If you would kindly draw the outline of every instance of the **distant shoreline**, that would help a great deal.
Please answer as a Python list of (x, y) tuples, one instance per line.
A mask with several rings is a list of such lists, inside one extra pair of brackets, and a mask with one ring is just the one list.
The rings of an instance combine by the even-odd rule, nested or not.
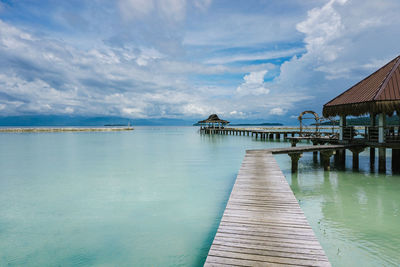
[(102, 127), (87, 127), (83, 128), (77, 127), (66, 127), (64, 128), (60, 127), (54, 128), (56, 127), (32, 127), (28, 128), (14, 127), (11, 127), (7, 128), (0, 128), (0, 133), (16, 133), (31, 132), (35, 133), (48, 132), (100, 132), (121, 131), (131, 131), (135, 129), (132, 127), (106, 127), (108, 128)]

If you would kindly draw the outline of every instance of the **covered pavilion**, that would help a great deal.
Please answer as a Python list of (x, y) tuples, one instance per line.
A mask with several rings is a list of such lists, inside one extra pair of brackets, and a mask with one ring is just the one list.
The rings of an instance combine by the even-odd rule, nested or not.
[[(339, 133), (339, 140), (342, 142), (355, 142), (353, 138), (355, 134), (354, 127), (346, 126), (346, 116), (358, 116), (370, 114), (370, 126), (366, 128), (364, 140), (357, 140), (357, 142), (363, 142), (370, 147), (371, 164), (372, 166), (375, 156), (375, 147), (379, 147), (379, 171), (386, 171), (386, 148), (392, 148), (392, 167), (400, 165), (400, 136), (398, 127), (387, 127), (386, 122), (386, 117), (395, 114), (400, 115), (400, 56), (398, 56), (388, 63), (344, 92), (325, 104), (323, 107), (323, 117), (329, 117), (340, 116)], [(378, 117), (378, 123), (376, 123), (376, 117)]]
[(217, 114), (211, 114), (207, 119), (200, 121), (197, 123), (201, 126), (214, 129), (221, 129), (225, 126), (229, 124), (229, 121), (223, 120), (219, 118)]

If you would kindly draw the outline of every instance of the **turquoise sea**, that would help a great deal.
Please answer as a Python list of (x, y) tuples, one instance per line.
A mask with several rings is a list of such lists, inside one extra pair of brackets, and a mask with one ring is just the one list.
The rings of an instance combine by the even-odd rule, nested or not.
[[(202, 266), (216, 231), (246, 149), (290, 146), (287, 142), (255, 140), (249, 136), (200, 135), (195, 127), (136, 127), (133, 132), (42, 133), (0, 133), (0, 266)], [(304, 154), (300, 161), (299, 174), (291, 176), (290, 171), (290, 158), (286, 155), (277, 155), (277, 160), (293, 189), (299, 202), (333, 266), (398, 266), (400, 262), (400, 176), (370, 174), (367, 154), (360, 156), (360, 172), (334, 170), (325, 174), (320, 165), (313, 163), (311, 154)], [(351, 156), (347, 165), (351, 168)]]

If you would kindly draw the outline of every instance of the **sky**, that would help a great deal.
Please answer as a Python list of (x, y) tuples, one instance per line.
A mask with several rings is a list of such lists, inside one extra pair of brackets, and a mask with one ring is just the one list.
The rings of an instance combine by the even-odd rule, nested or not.
[(213, 113), (230, 120), (240, 119), (289, 122), (294, 121), (302, 110), (313, 110), (321, 114), (322, 105), (400, 54), (400, 0), (392, 0), (177, 0), (72, 0), (68, 1), (48, 0), (0, 0), (0, 116), (33, 115), (120, 116), (130, 118), (176, 118), (181, 119), (204, 118)]

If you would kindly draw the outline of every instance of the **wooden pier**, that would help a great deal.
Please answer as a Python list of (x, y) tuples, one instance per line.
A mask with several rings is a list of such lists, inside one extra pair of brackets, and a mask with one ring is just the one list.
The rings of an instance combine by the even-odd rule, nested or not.
[[(213, 242), (204, 266), (286, 266), (290, 265), (303, 266), (331, 266), (319, 242), (315, 236), (288, 183), (273, 156), (270, 150), (249, 150), (246, 154)], [(275, 153), (287, 153), (287, 151), (277, 151)]]
[(276, 129), (272, 128), (268, 129), (253, 129), (245, 128), (207, 127), (201, 127), (200, 130), (201, 133), (210, 134), (232, 135), (247, 136), (251, 136), (256, 139), (267, 140), (282, 140), (280, 139), (286, 140), (291, 137), (304, 138), (310, 137), (310, 141), (313, 138), (318, 138), (326, 140), (327, 143), (337, 142), (338, 138), (337, 134), (330, 132), (319, 132), (317, 136), (311, 137), (317, 133), (309, 131), (301, 131), (297, 128), (289, 127), (284, 127)]

